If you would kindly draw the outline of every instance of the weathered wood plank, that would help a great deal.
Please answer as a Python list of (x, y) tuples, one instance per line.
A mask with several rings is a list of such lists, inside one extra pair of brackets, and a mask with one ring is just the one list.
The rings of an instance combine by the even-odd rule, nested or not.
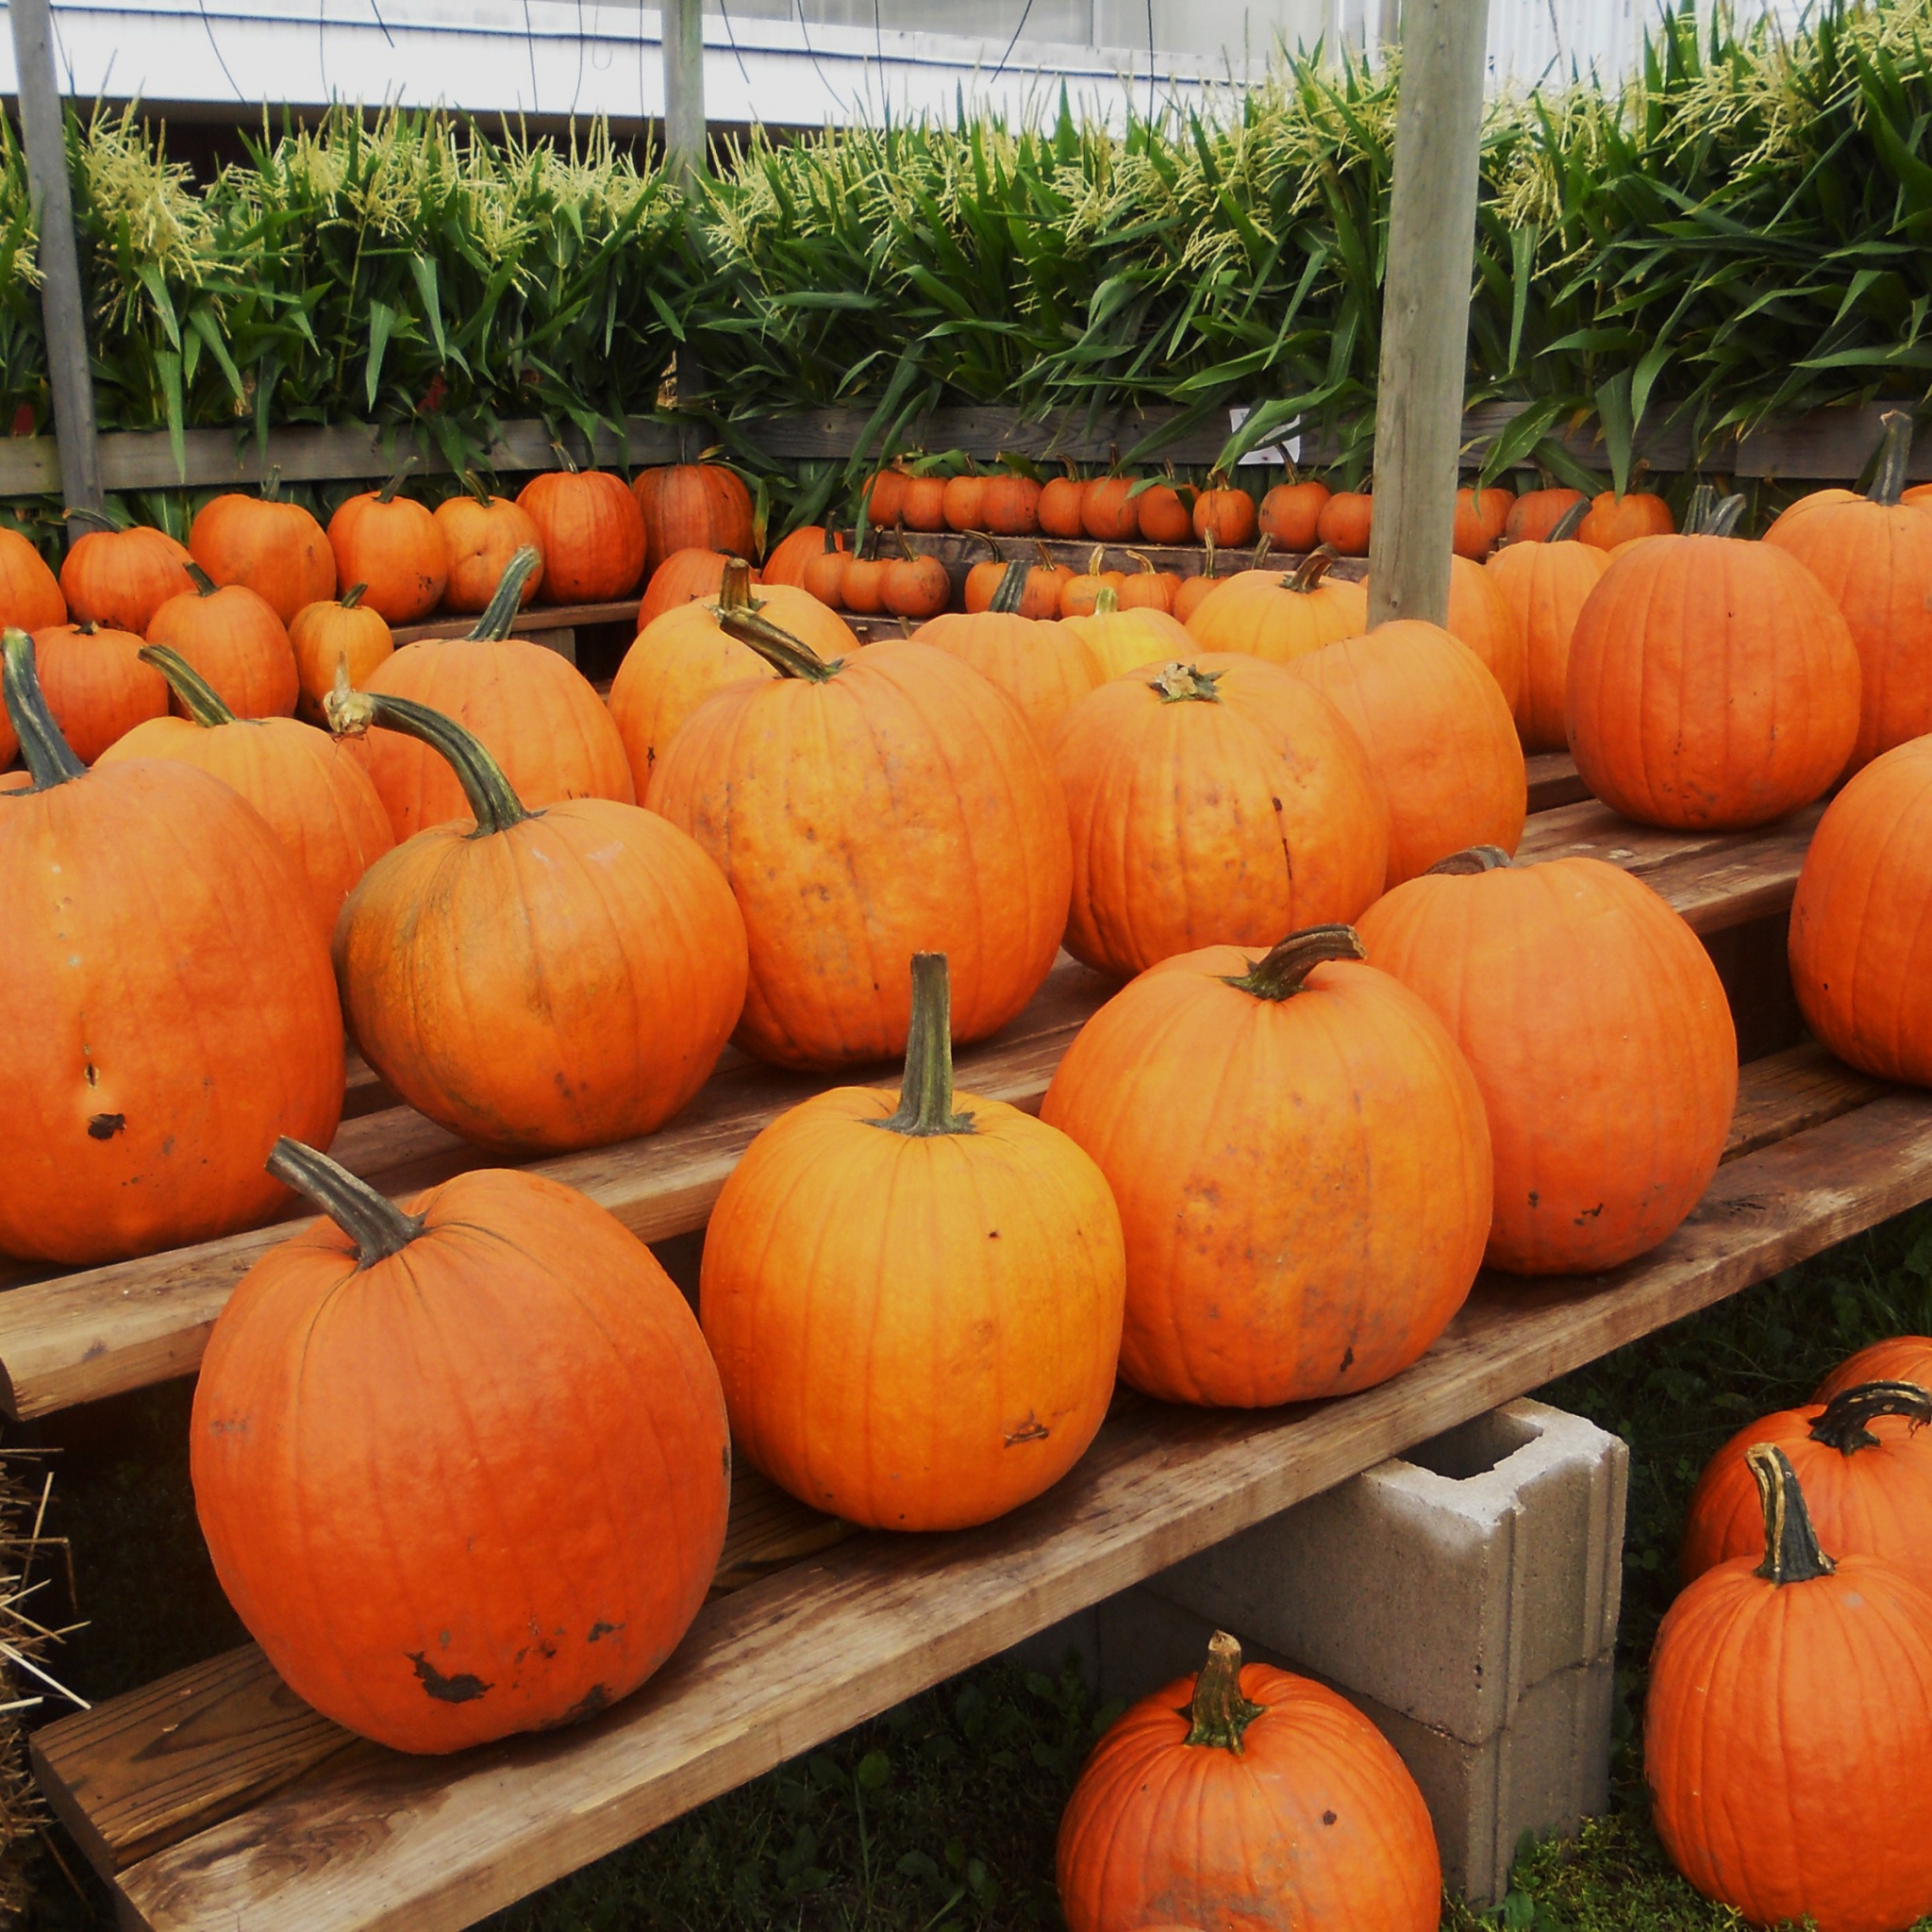
[(1525, 759), (1528, 791), (1527, 810), (1533, 816), (1589, 800), (1591, 795), (1576, 770), (1574, 760), (1567, 752), (1530, 754)]
[[(547, 606), (536, 603), (520, 610), (512, 633), (543, 641), (545, 633), (604, 624), (634, 624), (640, 603), (638, 597), (592, 604)], [(396, 645), (425, 639), (451, 639), (466, 637), (475, 627), (477, 618), (464, 613), (395, 627), (392, 634)]]
[(1750, 1063), (1741, 1073), (1738, 1103), (1723, 1158), (1726, 1163), (1854, 1111), (1900, 1090), (1857, 1072), (1834, 1058), (1820, 1042), (1807, 1041)]

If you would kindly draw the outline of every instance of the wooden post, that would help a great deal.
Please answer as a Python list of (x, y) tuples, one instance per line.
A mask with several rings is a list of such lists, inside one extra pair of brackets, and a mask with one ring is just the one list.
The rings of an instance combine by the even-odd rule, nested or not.
[(1369, 616), (1372, 625), (1399, 617), (1442, 624), (1447, 616), (1457, 450), (1461, 432), (1489, 0), (1407, 0), (1402, 10), (1402, 58), (1378, 385)]
[(68, 508), (100, 508), (104, 500), (95, 423), (84, 306), (74, 231), (61, 98), (56, 66), (49, 0), (11, 0), (10, 12), (30, 198), (37, 210), (38, 265), (42, 278), (42, 304), (64, 500)]
[(662, 47), (664, 75), (664, 125), (667, 171), (683, 182), (706, 170), (707, 154), (702, 25), (702, 0), (661, 0)]

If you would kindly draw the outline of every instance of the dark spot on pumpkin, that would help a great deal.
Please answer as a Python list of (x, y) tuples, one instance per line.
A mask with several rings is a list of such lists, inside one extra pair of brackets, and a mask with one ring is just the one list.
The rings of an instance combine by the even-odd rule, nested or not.
[(1344, 1374), (1351, 1368), (1354, 1358), (1353, 1345), (1347, 1345), (1344, 1350), (1338, 1373)]
[(1337, 1822), (1337, 1814), (1332, 1810), (1324, 1810), (1322, 1816), (1322, 1823), (1325, 1825), (1334, 1825)]
[(99, 1077), (97, 1068), (90, 1061), (85, 1064), (85, 1077), (87, 1085), (92, 1088), (97, 1085)]
[(1001, 1238), (998, 1229), (989, 1230), (988, 1239), (996, 1241)]
[(473, 1674), (463, 1673), (445, 1676), (430, 1663), (423, 1653), (408, 1654), (427, 1695), (438, 1701), (452, 1703), (466, 1703), (480, 1697), (491, 1687)]
[(125, 1128), (125, 1115), (120, 1113), (101, 1113), (91, 1118), (86, 1128), (90, 1137), (101, 1141), (106, 1141)]
[(606, 1635), (614, 1634), (622, 1628), (623, 1624), (614, 1624), (599, 1620), (593, 1624), (588, 1634), (587, 1641), (592, 1643), (599, 1641)]
[(730, 1445), (728, 1440), (724, 1446), (722, 1453), (723, 1473), (728, 1483), (732, 1471), (732, 1461)]
[(1594, 1207), (1582, 1211), (1576, 1215), (1575, 1220), (1576, 1224), (1581, 1225), (1586, 1222), (1598, 1216), (1603, 1212), (1606, 1204), (1600, 1203)]
[(1014, 1428), (1005, 1432), (1006, 1446), (1014, 1446), (1020, 1443), (1048, 1440), (1050, 1428), (1039, 1420), (1036, 1414), (1029, 1409), (1026, 1419)]
[(566, 1712), (562, 1721), (563, 1724), (578, 1724), (592, 1719), (608, 1708), (611, 1701), (608, 1689), (600, 1684), (594, 1684), (576, 1704)]
[(1533, 1209), (1538, 1207), (1540, 1198), (1538, 1191), (1530, 1191), (1527, 1197), (1529, 1207)]
[(1271, 797), (1271, 802), (1273, 808), (1278, 812), (1282, 809), (1282, 801), (1277, 797)]
[(439, 1632), (439, 1648), (445, 1650), (449, 1647), (451, 1641), (451, 1633), (446, 1629)]

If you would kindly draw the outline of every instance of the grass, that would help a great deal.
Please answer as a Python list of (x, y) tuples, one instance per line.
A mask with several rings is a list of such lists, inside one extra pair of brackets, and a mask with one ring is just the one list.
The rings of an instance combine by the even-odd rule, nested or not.
[[(1058, 1815), (1088, 1748), (1110, 1718), (1071, 1671), (1056, 1679), (994, 1663), (950, 1681), (494, 1917), (491, 1932), (1057, 1932), (1051, 1851)], [(1804, 1399), (1828, 1366), (1880, 1334), (1932, 1331), (1932, 1208), (1919, 1209), (1558, 1382), (1541, 1394), (1624, 1436), (1633, 1452), (1619, 1668), (1621, 1740), (1613, 1766), (1613, 1809), (1573, 1841), (1524, 1847), (1506, 1905), (1486, 1916), (1451, 1903), (1443, 1932), (1732, 1932), (1737, 1917), (1700, 1899), (1669, 1870), (1645, 1820), (1637, 1725), (1650, 1645), (1674, 1588), (1675, 1551), (1686, 1500), (1704, 1460), (1729, 1434), (1760, 1412)], [(240, 1641), (201, 1549), (186, 1477), (186, 1389), (175, 1384), (64, 1417), (54, 1531), (73, 1537), (83, 1612), (95, 1621), (62, 1648), (59, 1674), (91, 1698), (108, 1697)], [(87, 1879), (77, 1891), (44, 1850), (29, 1863), (26, 1927), (59, 1932), (111, 1925), (106, 1896)]]

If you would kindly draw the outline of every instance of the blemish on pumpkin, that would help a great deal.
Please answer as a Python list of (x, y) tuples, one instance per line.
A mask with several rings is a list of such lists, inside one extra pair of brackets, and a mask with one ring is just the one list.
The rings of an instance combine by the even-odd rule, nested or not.
[(1001, 1237), (998, 1229), (989, 1230), (988, 1240), (997, 1241)]
[(1538, 1191), (1530, 1191), (1527, 1197), (1528, 1205), (1533, 1210), (1539, 1204), (1540, 1196)]
[(491, 1687), (473, 1674), (461, 1673), (447, 1676), (440, 1673), (421, 1652), (408, 1655), (427, 1695), (440, 1702), (465, 1703), (482, 1697)]
[(1605, 1204), (1600, 1202), (1593, 1208), (1581, 1211), (1574, 1217), (1576, 1224), (1581, 1225), (1586, 1222), (1598, 1216), (1604, 1211)]
[(97, 1068), (90, 1060), (86, 1063), (84, 1071), (87, 1085), (91, 1088), (97, 1086), (99, 1078)]
[(1337, 1814), (1331, 1809), (1324, 1810), (1322, 1816), (1322, 1823), (1325, 1825), (1334, 1825), (1337, 1822)]
[(1005, 1432), (1006, 1446), (1014, 1446), (1020, 1443), (1048, 1440), (1050, 1428), (1039, 1420), (1036, 1413), (1029, 1409), (1026, 1419), (1015, 1428)]
[(119, 1113), (101, 1113), (91, 1118), (87, 1126), (87, 1132), (91, 1138), (103, 1141), (107, 1141), (125, 1128), (125, 1115)]
[(623, 1624), (614, 1624), (599, 1620), (593, 1624), (588, 1634), (587, 1641), (592, 1643), (599, 1641), (605, 1635), (615, 1634), (623, 1628)]
[(566, 1724), (581, 1724), (598, 1715), (608, 1707), (611, 1701), (609, 1693), (606, 1687), (597, 1684), (591, 1686), (582, 1698), (565, 1713), (562, 1723)]
[(1338, 1374), (1345, 1374), (1353, 1364), (1354, 1355), (1352, 1345), (1346, 1345), (1339, 1367)]

